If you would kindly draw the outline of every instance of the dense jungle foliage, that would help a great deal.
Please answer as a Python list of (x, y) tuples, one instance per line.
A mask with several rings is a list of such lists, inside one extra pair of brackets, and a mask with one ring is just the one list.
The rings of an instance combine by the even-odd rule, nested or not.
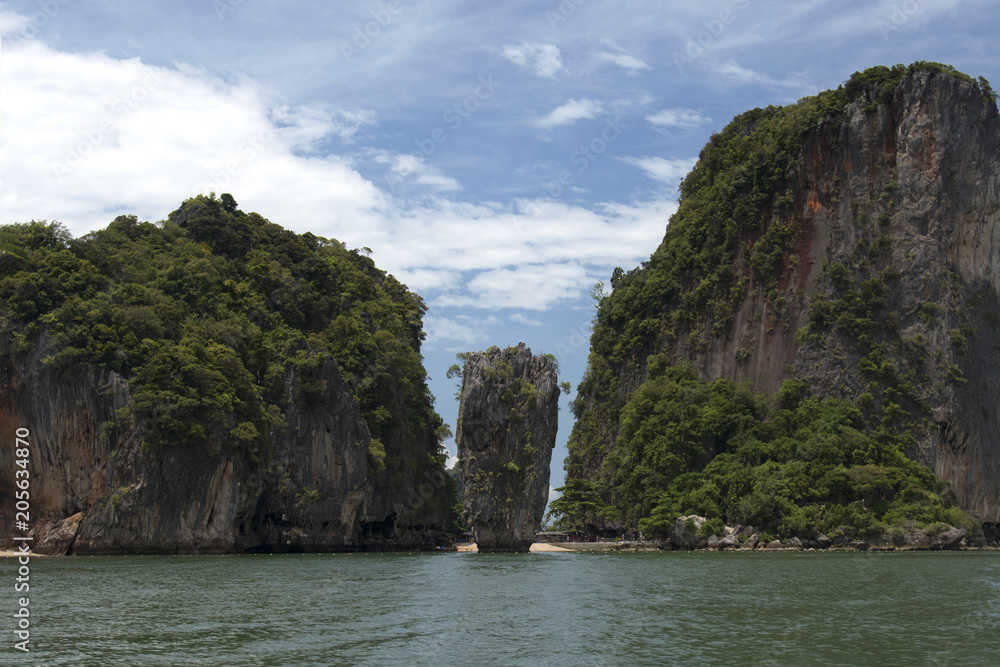
[[(608, 519), (655, 533), (667, 530), (679, 514), (696, 512), (727, 521), (761, 525), (787, 536), (845, 529), (861, 536), (942, 522), (970, 526), (976, 522), (957, 509), (953, 499), (928, 470), (903, 455), (911, 441), (908, 418), (926, 408), (913, 386), (920, 373), (896, 377), (884, 360), (884, 347), (873, 341), (863, 346), (870, 394), (858, 404), (815, 396), (807, 384), (791, 379), (779, 395), (770, 398), (727, 380), (701, 382), (686, 367), (671, 368), (660, 350), (681, 339), (695, 355), (709, 347), (703, 335), (726, 336), (739, 305), (751, 289), (765, 295), (772, 319), (779, 321), (787, 305), (777, 285), (796, 259), (787, 255), (798, 232), (794, 214), (794, 172), (804, 143), (822, 121), (842, 122), (849, 104), (858, 101), (866, 114), (891, 101), (899, 81), (917, 72), (943, 73), (975, 84), (989, 104), (996, 105), (995, 94), (986, 79), (975, 80), (947, 65), (920, 61), (909, 66), (877, 67), (856, 73), (844, 85), (786, 106), (751, 110), (735, 118), (702, 149), (698, 162), (681, 184), (679, 206), (651, 260), (627, 273), (617, 268), (612, 277), (613, 293), (601, 299), (594, 322), (588, 366), (573, 407), (577, 421), (570, 439), (563, 496), (551, 505), (552, 515), (568, 526), (600, 525)], [(875, 329), (860, 325), (881, 318), (879, 300), (842, 278), (840, 304), (817, 304), (814, 326), (801, 335), (821, 335), (824, 313), (832, 320), (846, 311), (859, 339)], [(878, 298), (885, 291), (864, 283)], [(877, 279), (892, 280), (891, 270)]]
[(133, 400), (117, 417), (138, 425), (147, 448), (171, 445), (220, 447), (242, 452), (259, 464), (270, 459), (272, 432), (286, 427), (284, 414), (292, 401), (305, 411), (320, 410), (329, 370), (335, 366), (358, 402), (373, 437), (369, 457), (372, 469), (392, 478), (443, 469), (444, 453), (440, 443), (447, 431), (433, 407), (420, 352), (424, 306), (420, 298), (374, 265), (363, 251), (349, 250), (339, 241), (288, 231), (255, 213), (243, 213), (229, 194), (188, 199), (162, 223), (139, 222), (135, 216), (119, 216), (107, 228), (73, 239), (59, 223), (32, 222), (1, 227), (4, 253), (0, 256), (0, 336), (11, 354), (44, 353), (44, 361), (68, 373), (87, 368), (107, 369), (127, 378)]
[(835, 538), (847, 527), (855, 539), (947, 524), (976, 530), (976, 522), (958, 508), (953, 496), (928, 468), (905, 456), (911, 436), (892, 428), (868, 429), (863, 410), (850, 401), (811, 396), (807, 383), (788, 379), (774, 398), (756, 392), (747, 384), (729, 380), (701, 381), (688, 366), (670, 366), (662, 356), (650, 357), (649, 378), (631, 397), (621, 413), (621, 429), (614, 447), (603, 460), (600, 480), (571, 479), (549, 509), (571, 527), (583, 528), (609, 518), (652, 534), (666, 534), (680, 515), (698, 514), (734, 524), (758, 526), (776, 535), (814, 538), (818, 531)]

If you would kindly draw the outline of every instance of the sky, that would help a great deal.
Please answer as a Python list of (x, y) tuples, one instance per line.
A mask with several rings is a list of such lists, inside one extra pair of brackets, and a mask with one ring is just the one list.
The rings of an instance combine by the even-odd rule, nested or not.
[[(608, 283), (614, 268), (632, 269), (654, 252), (677, 205), (678, 186), (709, 138), (738, 114), (755, 107), (787, 104), (843, 83), (858, 69), (924, 60), (942, 62), (1000, 85), (995, 31), (1000, 22), (1000, 0), (706, 0), (697, 3), (642, 0), (573, 0), (486, 2), (403, 0), (330, 3), (265, 0), (148, 0), (139, 4), (90, 0), (0, 0), (0, 224), (57, 219), (76, 236), (105, 226), (119, 214), (158, 222), (193, 195), (230, 192), (241, 206), (289, 229), (337, 239), (351, 248), (370, 248), (375, 263), (421, 294), (428, 307), (423, 352), (438, 410), (453, 429), (457, 414), (456, 381), (445, 376), (457, 353), (526, 342), (535, 354), (554, 353), (574, 391), (586, 368), (595, 283)], [(568, 395), (561, 400), (560, 427), (552, 467), (552, 487), (560, 487), (572, 419)]]

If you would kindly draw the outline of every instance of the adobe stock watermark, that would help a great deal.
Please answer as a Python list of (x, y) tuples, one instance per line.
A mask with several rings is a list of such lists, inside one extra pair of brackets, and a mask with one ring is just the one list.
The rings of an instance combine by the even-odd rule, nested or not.
[(555, 29), (556, 26), (566, 21), (576, 12), (578, 7), (584, 4), (588, 0), (561, 0), (555, 10), (546, 10), (545, 17), (550, 29)]
[(257, 157), (260, 152), (276, 137), (271, 127), (267, 127), (255, 135), (249, 137), (238, 146), (239, 154), (238, 158), (229, 159), (221, 169), (214, 170), (209, 174), (212, 180), (205, 185), (205, 192), (219, 192), (226, 188), (232, 183), (233, 179), (241, 173), (246, 165)]
[(884, 40), (888, 41), (890, 34), (899, 30), (918, 12), (924, 0), (905, 0), (903, 3), (893, 5), (893, 11), (885, 18), (881, 19), (877, 22), (876, 26), (880, 31)]
[[(415, 486), (416, 495), (410, 499), (408, 504), (410, 509), (415, 512), (436, 497), (440, 497), (447, 485), (447, 478), (445, 473), (435, 468), (429, 468), (424, 470), (423, 475), (424, 480)], [(413, 479), (415, 484), (417, 479)]]
[(577, 352), (582, 351), (589, 352), (590, 344), (590, 337), (593, 330), (593, 327), (590, 321), (586, 321), (577, 324), (568, 328), (566, 338), (557, 343), (555, 347), (555, 356), (561, 360)]
[(68, 5), (73, 0), (38, 0), (37, 5), (41, 11), (35, 12), (27, 17), (27, 25), (14, 35), (21, 39), (30, 39), (34, 37), (54, 19), (64, 6)]
[(381, 35), (383, 30), (389, 27), (394, 17), (402, 11), (402, 3), (398, 0), (394, 0), (387, 3), (384, 7), (370, 12), (373, 19), (362, 26), (356, 25), (354, 29), (353, 39), (350, 43), (343, 41), (338, 45), (346, 61), (350, 63), (357, 57), (376, 39)]
[[(436, 127), (425, 136), (414, 140), (417, 151), (411, 155), (419, 161), (428, 159), (437, 152), (438, 148), (465, 125), (480, 108), (483, 103), (490, 99), (502, 83), (494, 80), (493, 75), (479, 76), (475, 87), (469, 95), (445, 109), (440, 118), (445, 125)], [(389, 170), (385, 171), (385, 179), (394, 190), (414, 169), (413, 163), (407, 162), (397, 171)]]
[(683, 74), (685, 66), (692, 64), (705, 53), (707, 49), (711, 48), (724, 33), (727, 27), (733, 23), (737, 16), (736, 12), (745, 11), (750, 5), (750, 0), (730, 0), (732, 7), (722, 10), (716, 18), (703, 21), (704, 30), (700, 31), (692, 37), (688, 36), (683, 52), (676, 51), (672, 54), (673, 60), (679, 72)]
[(235, 12), (237, 8), (243, 4), (244, 0), (213, 0), (213, 8), (220, 20), (225, 21), (227, 16)]
[[(487, 101), (502, 84), (494, 80), (492, 74), (485, 77), (480, 76), (473, 93), (465, 97), (461, 102), (456, 102), (442, 113), (442, 121), (448, 125), (452, 132), (458, 131), (463, 125), (480, 107), (481, 103)], [(419, 153), (418, 157), (428, 158), (436, 152), (437, 148), (448, 140), (449, 136), (443, 127), (437, 127), (429, 133), (429, 137), (414, 140)]]
[[(575, 183), (576, 174), (581, 174), (588, 170), (592, 163), (607, 151), (608, 147), (621, 136), (623, 130), (617, 117), (612, 120), (607, 120), (600, 133), (588, 142), (579, 146), (569, 157), (570, 164), (576, 167), (575, 172), (568, 169), (561, 170), (555, 180), (541, 183), (542, 191), (536, 198), (529, 201), (525, 211), (528, 215), (533, 216), (542, 212), (536, 200), (554, 201), (560, 197), (564, 191)], [(520, 232), (525, 224), (519, 216), (515, 221), (515, 226)]]
[(93, 128), (84, 132), (82, 138), (74, 145), (66, 148), (66, 154), (63, 160), (52, 163), (53, 173), (61, 180), (84, 162), (86, 158), (101, 146), (110, 133), (149, 97), (150, 93), (162, 82), (154, 70), (147, 74), (140, 83), (131, 88), (128, 92), (116, 99), (110, 106), (110, 111), (116, 115), (104, 118)]
[(15, 475), (15, 528), (23, 534), (13, 536), (13, 541), (20, 542), (17, 550), (18, 558), (18, 567), (15, 578), (14, 591), (25, 596), (17, 599), (17, 612), (13, 615), (16, 620), (15, 636), (19, 641), (14, 643), (14, 648), (29, 654), (31, 616), (30, 605), (30, 547), (28, 543), (32, 541), (30, 510), (30, 478), (29, 467), (31, 455), (31, 442), (29, 428), (16, 428), (14, 448), (16, 470)]

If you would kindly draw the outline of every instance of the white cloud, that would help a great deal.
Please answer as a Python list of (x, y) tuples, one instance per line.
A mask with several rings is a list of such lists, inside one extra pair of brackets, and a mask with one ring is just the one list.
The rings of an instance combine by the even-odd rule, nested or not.
[(556, 45), (544, 43), (523, 43), (519, 45), (508, 45), (503, 47), (501, 54), (502, 56), (520, 67), (529, 69), (537, 76), (544, 78), (555, 78), (556, 74), (563, 68), (560, 51)]
[[(256, 211), (286, 228), (341, 240), (350, 247), (371, 247), (378, 265), (424, 295), (432, 306), (459, 305), (490, 310), (501, 308), (543, 310), (578, 298), (615, 266), (633, 266), (655, 248), (677, 204), (667, 199), (586, 208), (550, 199), (469, 203), (447, 198), (460, 185), (416, 156), (360, 149), (349, 155), (321, 151), (376, 130), (375, 119), (364, 111), (292, 106), (250, 78), (222, 80), (188, 66), (161, 67), (99, 54), (61, 53), (29, 39), (4, 48), (1, 73), (5, 98), (18, 100), (4, 107), (4, 137), (0, 149), (0, 223), (45, 219), (62, 221), (75, 236), (106, 226), (117, 214), (131, 213), (144, 220), (161, 221), (187, 197), (211, 191), (232, 193), (243, 210)], [(485, 329), (474, 321), (429, 319), (428, 330), (440, 340), (476, 341)], [(385, 173), (401, 178), (399, 194), (364, 178), (354, 166), (359, 157), (384, 166)], [(597, 114), (599, 104), (573, 101), (551, 117), (554, 124)]]
[(694, 110), (683, 108), (669, 108), (652, 115), (648, 115), (644, 118), (655, 126), (662, 127), (675, 127), (688, 129), (696, 127), (704, 123), (711, 122), (711, 119), (704, 116)]
[(146, 65), (137, 59), (117, 60), (100, 53), (70, 54), (54, 51), (32, 40), (23, 40), (3, 50), (2, 75), (5, 99), (19, 100), (4, 107), (4, 140), (0, 150), (3, 185), (0, 201), (3, 222), (59, 218), (75, 235), (105, 225), (113, 216), (108, 212), (126, 209), (144, 218), (158, 220), (192, 194), (203, 192), (252, 193), (255, 202), (278, 202), (299, 191), (321, 193), (329, 208), (324, 218), (338, 226), (385, 203), (385, 195), (351, 168), (350, 160), (336, 155), (295, 155), (322, 138), (322, 125), (336, 136), (337, 125), (318, 118), (315, 109), (297, 109), (277, 104), (273, 93), (245, 77), (228, 83), (185, 65), (169, 68)]
[(412, 287), (419, 285), (421, 290), (439, 292), (455, 291), (462, 287), (462, 273), (445, 268), (427, 267), (413, 267), (406, 270), (407, 283)]
[(467, 349), (484, 343), (489, 339), (488, 332), (495, 327), (498, 322), (497, 318), (491, 317), (480, 319), (464, 316), (459, 316), (455, 318), (442, 317), (429, 312), (424, 319), (424, 326), (427, 333), (427, 344), (439, 344), (446, 341), (454, 343), (461, 343), (463, 349)]
[(423, 271), (428, 266), (455, 272), (481, 272), (469, 278), (464, 290), (447, 291), (429, 299), (432, 306), (508, 307), (535, 310), (545, 309), (563, 300), (586, 294), (592, 284), (616, 265), (630, 266), (645, 258), (661, 239), (669, 217), (676, 209), (676, 203), (660, 199), (640, 204), (604, 204), (593, 211), (553, 200), (522, 201), (515, 207), (492, 203), (470, 204), (436, 199), (424, 206), (411, 208), (384, 224), (367, 228), (365, 245), (374, 248), (376, 261), (413, 288), (424, 289), (414, 268)]
[(650, 67), (644, 62), (636, 57), (625, 54), (619, 54), (605, 52), (597, 54), (597, 59), (615, 64), (629, 71), (628, 76), (633, 76), (637, 75), (639, 70), (646, 69)]
[(541, 129), (548, 129), (556, 126), (568, 124), (581, 119), (593, 119), (602, 109), (600, 103), (589, 99), (572, 99), (558, 107), (545, 116), (535, 121), (535, 126)]
[(375, 112), (362, 110), (352, 111), (316, 105), (294, 107), (283, 105), (273, 109), (271, 113), (272, 120), (283, 134), (291, 147), (304, 152), (315, 152), (320, 148), (317, 144), (327, 137), (336, 136), (345, 142), (350, 142), (361, 127), (375, 123)]
[(391, 154), (381, 150), (374, 156), (374, 161), (381, 164), (387, 164), (386, 180), (394, 189), (398, 189), (402, 184), (426, 186), (441, 191), (453, 191), (461, 189), (460, 184), (453, 178), (443, 175), (435, 168), (427, 164), (424, 158), (411, 154)]
[(545, 264), (522, 264), (513, 268), (500, 268), (480, 272), (467, 285), (470, 296), (461, 299), (454, 305), (472, 305), (479, 301), (485, 301), (502, 307), (544, 310), (554, 303), (575, 299), (599, 278), (577, 262), (550, 262)]
[(544, 324), (541, 320), (530, 318), (521, 313), (514, 313), (509, 317), (510, 321), (528, 326), (541, 326)]
[(29, 28), (29, 18), (7, 10), (0, 10), (0, 34), (9, 38), (13, 35), (19, 37), (18, 33), (22, 33)]
[(807, 88), (809, 84), (802, 79), (794, 76), (782, 79), (775, 79), (768, 75), (740, 66), (735, 60), (729, 59), (715, 66), (715, 71), (723, 75), (745, 83), (756, 84), (793, 88)]
[(625, 162), (639, 167), (644, 170), (649, 178), (671, 185), (677, 185), (697, 163), (697, 158), (683, 159), (666, 159), (658, 157), (644, 157), (642, 158), (620, 158)]

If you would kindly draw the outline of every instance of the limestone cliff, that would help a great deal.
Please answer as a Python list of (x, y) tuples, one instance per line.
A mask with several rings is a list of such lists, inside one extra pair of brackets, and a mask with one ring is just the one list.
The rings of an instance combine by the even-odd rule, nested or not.
[(490, 347), (487, 351), (470, 354), (464, 365), (457, 437), (460, 474), (464, 491), (464, 518), (471, 523), (479, 551), (527, 551), (541, 526), (549, 488), (550, 460), (556, 437), (559, 388), (553, 362), (545, 356), (534, 356), (522, 342), (515, 348)]
[[(160, 224), (142, 223), (127, 215), (85, 238), (73, 240), (56, 225), (34, 222), (1, 229), (14, 251), (0, 256), (0, 431), (10, 442), (17, 427), (31, 430), (31, 522), (36, 550), (46, 553), (203, 553), (432, 548), (449, 525), (454, 485), (444, 474), (440, 418), (434, 411), (420, 355), (422, 302), (367, 258), (335, 241), (289, 232), (255, 214), (243, 214), (228, 194), (221, 198), (195, 197)], [(10, 545), (13, 529), (14, 451), (4, 446), (0, 456), (0, 546)]]
[[(433, 547), (448, 517), (428, 510), (427, 499), (441, 492), (442, 484), (398, 489), (395, 499), (382, 497), (369, 464), (371, 437), (356, 401), (350, 396), (332, 361), (321, 370), (325, 386), (322, 411), (306, 411), (293, 404), (287, 414), (288, 428), (272, 436), (273, 456), (265, 465), (254, 465), (241, 452), (228, 450), (224, 443), (207, 448), (170, 446), (152, 452), (139, 442), (143, 424), (122, 424), (115, 416), (130, 400), (128, 384), (116, 373), (92, 371), (65, 374), (40, 363), (38, 352), (16, 364), (7, 355), (0, 361), (0, 420), (6, 432), (21, 427), (31, 430), (31, 507), (36, 551), (41, 553), (120, 554), (231, 553), (249, 551), (303, 551)], [(0, 449), (2, 494), (13, 498), (13, 448)], [(12, 513), (5, 505), (2, 517), (6, 537), (14, 535)], [(424, 517), (416, 527), (398, 520), (406, 515)], [(364, 508), (365, 499), (377, 498), (383, 507)], [(287, 380), (290, 395), (295, 393), (296, 377)], [(363, 528), (374, 524), (378, 531)]]
[(642, 268), (612, 277), (615, 294), (601, 305), (592, 358), (576, 410), (581, 419), (570, 442), (569, 477), (595, 479), (620, 430), (618, 412), (649, 375), (646, 357), (665, 354), (672, 364), (690, 363), (701, 378), (747, 380), (770, 395), (789, 377), (808, 382), (816, 395), (851, 398), (876, 421), (913, 434), (909, 455), (926, 464), (955, 491), (962, 506), (989, 522), (1000, 522), (1000, 411), (996, 407), (1000, 309), (1000, 132), (995, 96), (989, 85), (930, 62), (911, 66), (858, 73), (844, 86), (788, 107), (749, 111), (712, 139), (682, 187), (681, 205), (659, 249)]
[[(918, 72), (902, 80), (888, 103), (875, 105), (877, 89), (851, 104), (841, 117), (825, 119), (806, 141), (795, 169), (795, 223), (798, 235), (782, 257), (779, 290), (787, 312), (778, 316), (761, 289), (741, 302), (728, 336), (714, 337), (703, 353), (686, 352), (706, 378), (750, 379), (762, 390), (775, 392), (791, 364), (796, 375), (827, 391), (855, 397), (865, 392), (863, 353), (850, 327), (826, 327), (821, 335), (801, 336), (803, 328), (821, 331), (810, 318), (810, 306), (818, 301), (839, 302), (844, 292), (863, 289), (863, 283), (891, 266), (887, 288), (881, 317), (894, 319), (899, 339), (914, 351), (889, 351), (888, 360), (898, 372), (909, 368), (908, 353), (926, 368), (919, 392), (932, 410), (931, 419), (920, 431), (912, 454), (953, 486), (963, 506), (990, 522), (1000, 521), (1000, 412), (996, 408), (1000, 302), (1000, 128), (996, 108), (976, 84), (942, 73)], [(849, 286), (830, 271), (838, 264), (849, 269)]]
[[(917, 435), (913, 456), (927, 463), (939, 477), (951, 483), (963, 507), (977, 512), (985, 522), (1000, 522), (1000, 412), (997, 408), (1000, 331), (1000, 130), (996, 105), (975, 84), (944, 74), (919, 72), (900, 83), (890, 104), (881, 104), (875, 112), (864, 111), (864, 101), (852, 104), (843, 123), (826, 122), (804, 147), (797, 179), (799, 209), (802, 221), (799, 267), (789, 273), (790, 293), (798, 284), (809, 297), (795, 309), (792, 327), (816, 326), (808, 321), (808, 306), (822, 296), (833, 302), (838, 291), (837, 278), (829, 271), (836, 261), (849, 267), (860, 259), (857, 248), (877, 249), (882, 266), (895, 266), (900, 274), (887, 291), (886, 317), (897, 317), (901, 348), (886, 357), (899, 370), (921, 364), (927, 369), (919, 397), (930, 407), (929, 420)], [(825, 340), (816, 335), (790, 348), (796, 373), (832, 391), (843, 385), (846, 393), (863, 393), (864, 358), (848, 334), (838, 332)], [(842, 357), (834, 352), (839, 343), (845, 351)]]

